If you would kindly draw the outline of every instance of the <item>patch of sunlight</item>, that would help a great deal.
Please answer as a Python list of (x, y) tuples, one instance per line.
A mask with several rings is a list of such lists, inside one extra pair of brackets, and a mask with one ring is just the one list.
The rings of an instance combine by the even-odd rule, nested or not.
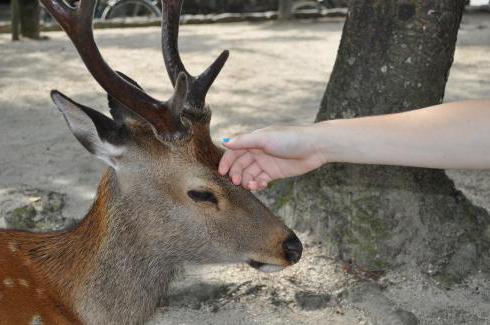
[(57, 178), (53, 180), (52, 183), (58, 185), (68, 185), (72, 182), (70, 180), (62, 178)]
[(74, 194), (81, 198), (81, 199), (88, 200), (92, 200), (95, 198), (96, 192), (93, 188), (85, 186), (76, 186), (73, 190)]
[(470, 3), (471, 6), (476, 6), (489, 5), (490, 1), (488, 0), (471, 0)]

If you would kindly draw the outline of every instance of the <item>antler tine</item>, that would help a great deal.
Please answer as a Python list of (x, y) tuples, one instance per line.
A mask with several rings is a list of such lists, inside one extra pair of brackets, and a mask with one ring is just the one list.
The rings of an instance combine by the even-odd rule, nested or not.
[(209, 89), (221, 71), (229, 57), (229, 51), (225, 49), (220, 55), (207, 70), (202, 73), (195, 81), (194, 85), (193, 90), (196, 91), (196, 96), (201, 96), (203, 100), (204, 105), (204, 100), (207, 93)]
[(106, 92), (110, 94), (120, 102), (147, 121), (152, 127), (158, 139), (167, 141), (178, 138), (185, 138), (188, 134), (188, 129), (182, 122), (179, 116), (175, 116), (166, 103), (155, 99), (122, 78), (108, 66), (97, 47), (93, 36), (92, 21), (97, 0), (80, 0), (77, 8), (70, 7), (62, 0), (41, 0), (42, 3), (58, 22), (65, 31), (72, 41), (86, 67), (95, 79)]
[(162, 0), (162, 50), (167, 71), (171, 80), (173, 85), (175, 85), (179, 73), (184, 72), (188, 77), (190, 82), (190, 86), (187, 98), (187, 102), (192, 109), (201, 111), (204, 107), (206, 94), (220, 72), (229, 57), (229, 53), (227, 50), (222, 52), (221, 54), (207, 70), (197, 77), (191, 76), (185, 68), (180, 56), (178, 48), (178, 37), (181, 11), (183, 0)]

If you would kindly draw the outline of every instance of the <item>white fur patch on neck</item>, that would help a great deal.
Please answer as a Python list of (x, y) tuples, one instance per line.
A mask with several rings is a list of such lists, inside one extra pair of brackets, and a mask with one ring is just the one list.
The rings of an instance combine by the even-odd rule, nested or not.
[(119, 168), (115, 160), (115, 158), (122, 156), (126, 150), (126, 147), (122, 146), (116, 146), (106, 141), (101, 141), (96, 148), (96, 156), (112, 167), (116, 170)]

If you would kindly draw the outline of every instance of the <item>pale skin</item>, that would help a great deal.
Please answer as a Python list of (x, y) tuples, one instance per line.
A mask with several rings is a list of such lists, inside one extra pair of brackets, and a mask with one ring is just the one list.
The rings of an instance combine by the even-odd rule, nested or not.
[(239, 185), (251, 190), (262, 190), (273, 180), (305, 174), (327, 163), (341, 162), (346, 163), (392, 165), (448, 169), (490, 169), (490, 99), (443, 104), (402, 113), (349, 119), (333, 120), (302, 126), (272, 126), (233, 138), (224, 140), (223, 145), (228, 149), (221, 160), (218, 171), (222, 175), (228, 174), (234, 184)]

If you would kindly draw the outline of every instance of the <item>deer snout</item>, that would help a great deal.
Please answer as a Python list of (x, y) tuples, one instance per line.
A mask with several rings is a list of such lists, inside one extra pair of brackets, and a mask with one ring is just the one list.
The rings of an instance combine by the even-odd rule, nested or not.
[(283, 242), (282, 246), (284, 250), (285, 256), (287, 261), (293, 264), (297, 263), (300, 259), (302, 255), (302, 253), (303, 247), (301, 242), (298, 238), (294, 233), (291, 233), (287, 239)]
[(277, 242), (273, 245), (274, 249), (268, 254), (262, 255), (256, 255), (247, 261), (250, 266), (262, 272), (276, 272), (281, 270), (288, 266), (292, 265), (298, 262), (302, 255), (303, 248), (302, 244), (296, 235), (292, 231), (288, 231), (288, 234), (285, 240)]

